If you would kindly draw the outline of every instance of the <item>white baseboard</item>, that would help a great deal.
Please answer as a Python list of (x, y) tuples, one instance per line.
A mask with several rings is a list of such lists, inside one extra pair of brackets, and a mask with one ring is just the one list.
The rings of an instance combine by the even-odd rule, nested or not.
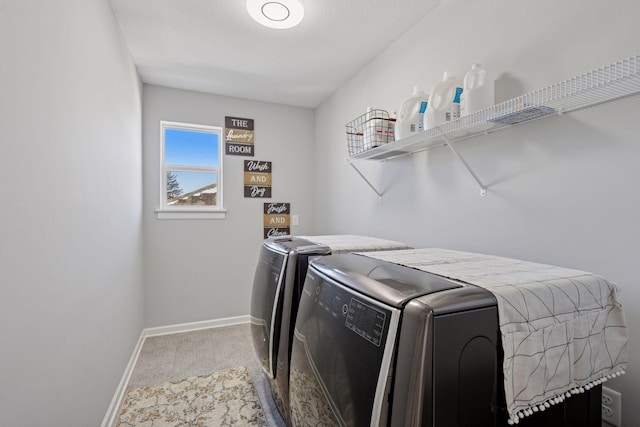
[(250, 321), (250, 315), (243, 315), (245, 316), (240, 316), (225, 318), (179, 324), (148, 328), (143, 331), (146, 337), (165, 335), (199, 330), (245, 323)]
[(141, 333), (132, 355), (126, 367), (123, 375), (101, 425), (101, 427), (108, 427), (115, 426), (119, 408), (124, 396), (127, 386), (145, 339), (145, 333), (144, 329)]
[(146, 338), (151, 337), (206, 329), (239, 324), (247, 323), (251, 320), (249, 315), (240, 316), (179, 324), (156, 327), (143, 329), (129, 361), (106, 414), (100, 427), (113, 427), (116, 423), (118, 412), (134, 368)]

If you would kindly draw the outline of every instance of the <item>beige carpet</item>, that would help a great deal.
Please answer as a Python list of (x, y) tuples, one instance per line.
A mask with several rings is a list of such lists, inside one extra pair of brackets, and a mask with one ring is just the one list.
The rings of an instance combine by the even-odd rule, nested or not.
[(127, 393), (121, 407), (117, 427), (207, 427), (230, 426), (267, 426), (262, 407), (249, 373), (247, 367), (239, 367), (165, 383), (155, 386), (151, 386), (134, 389)]

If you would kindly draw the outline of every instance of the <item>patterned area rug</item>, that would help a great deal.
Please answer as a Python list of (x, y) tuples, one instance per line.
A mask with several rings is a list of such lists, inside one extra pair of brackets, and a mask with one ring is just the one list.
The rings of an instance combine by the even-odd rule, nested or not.
[(292, 421), (297, 425), (331, 427), (339, 425), (331, 409), (320, 384), (315, 376), (306, 372), (293, 368), (291, 371), (291, 389), (296, 389), (296, 394), (291, 396), (291, 411)]
[(247, 367), (239, 367), (209, 374), (166, 383), (156, 386), (140, 388), (129, 391), (125, 397), (119, 416), (117, 427), (206, 427), (231, 426), (267, 426), (262, 408)]

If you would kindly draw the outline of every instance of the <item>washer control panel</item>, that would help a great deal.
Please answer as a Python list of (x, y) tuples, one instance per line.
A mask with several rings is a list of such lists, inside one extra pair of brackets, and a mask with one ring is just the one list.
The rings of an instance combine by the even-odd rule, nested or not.
[(356, 298), (351, 298), (347, 311), (345, 325), (357, 334), (379, 347), (380, 346), (386, 319), (386, 314), (369, 304)]

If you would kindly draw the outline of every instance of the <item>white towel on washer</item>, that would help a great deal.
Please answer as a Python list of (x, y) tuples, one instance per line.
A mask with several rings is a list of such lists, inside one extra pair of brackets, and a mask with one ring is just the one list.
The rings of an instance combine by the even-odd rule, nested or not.
[(519, 419), (557, 403), (574, 394), (599, 384), (608, 378), (622, 374), (627, 365), (627, 328), (621, 305), (618, 301), (616, 285), (597, 275), (581, 271), (501, 257), (441, 249), (416, 249), (411, 250), (364, 253), (362, 255), (410, 267), (482, 287), (492, 292), (497, 297), (500, 328), (504, 353), (503, 368), (505, 384), (505, 396), (511, 423), (517, 423)]
[(318, 235), (316, 236), (295, 236), (297, 237), (327, 246), (332, 249), (332, 254), (336, 254), (356, 251), (361, 252), (377, 251), (401, 249), (409, 249), (410, 247), (404, 243), (395, 241), (372, 237), (355, 235)]

